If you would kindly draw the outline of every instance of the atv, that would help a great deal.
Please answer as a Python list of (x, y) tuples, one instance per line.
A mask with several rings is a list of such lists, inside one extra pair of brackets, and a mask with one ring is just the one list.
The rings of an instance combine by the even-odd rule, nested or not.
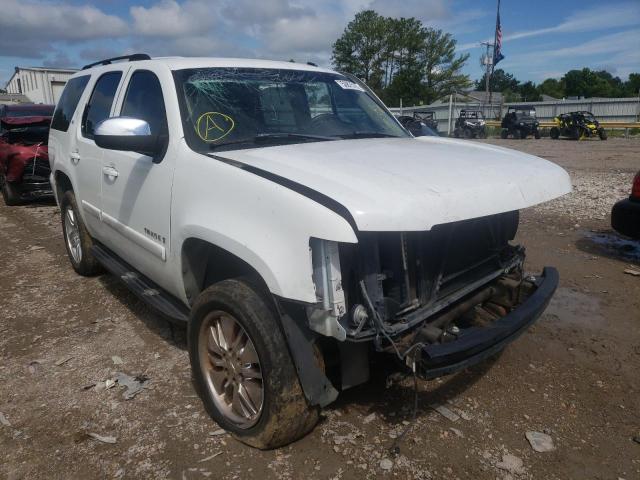
[(435, 132), (439, 131), (438, 130), (438, 122), (435, 118), (435, 111), (413, 111), (413, 117), (416, 121), (420, 121), (424, 123), (428, 127)]
[(458, 138), (462, 137), (467, 138), (486, 138), (486, 124), (483, 113), (478, 110), (461, 110), (459, 116), (455, 122), (454, 133), (454, 137)]
[(501, 123), (501, 131), (500, 135), (503, 140), (510, 136), (516, 139), (525, 139), (528, 135), (533, 135), (537, 140), (541, 137), (538, 129), (539, 123), (537, 120), (535, 107), (531, 106), (510, 106)]
[(604, 128), (600, 126), (599, 122), (595, 118), (591, 112), (583, 111), (578, 111), (561, 114), (554, 118), (555, 126), (550, 129), (550, 138), (557, 139), (561, 136), (568, 137), (575, 140), (598, 136), (602, 140), (607, 140), (607, 134)]

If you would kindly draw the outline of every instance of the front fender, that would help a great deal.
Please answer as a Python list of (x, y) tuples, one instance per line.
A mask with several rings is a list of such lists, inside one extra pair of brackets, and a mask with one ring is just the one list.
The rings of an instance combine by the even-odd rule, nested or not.
[(172, 208), (172, 230), (177, 252), (181, 251), (183, 243), (189, 238), (199, 238), (225, 250), (244, 261), (257, 271), (273, 294), (283, 298), (310, 303), (316, 302), (308, 240), (312, 237), (341, 242), (357, 243), (357, 236), (347, 220), (333, 211), (302, 194), (260, 176), (206, 156), (189, 151), (181, 159), (175, 171)]

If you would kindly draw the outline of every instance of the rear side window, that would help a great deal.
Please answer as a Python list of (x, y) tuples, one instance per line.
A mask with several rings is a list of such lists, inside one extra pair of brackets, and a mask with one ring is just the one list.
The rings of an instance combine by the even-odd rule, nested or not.
[(66, 85), (54, 113), (51, 125), (52, 129), (66, 132), (77, 107), (78, 103), (90, 77), (89, 74), (71, 79)]
[(82, 135), (87, 138), (93, 138), (95, 127), (102, 121), (109, 117), (110, 112), (118, 85), (122, 76), (122, 72), (109, 72), (102, 75), (97, 81), (91, 96), (83, 114), (82, 131)]
[(121, 112), (121, 116), (131, 117), (143, 120), (149, 123), (152, 134), (168, 134), (168, 128), (164, 101), (160, 82), (155, 74), (146, 70), (140, 70), (133, 73), (131, 77)]

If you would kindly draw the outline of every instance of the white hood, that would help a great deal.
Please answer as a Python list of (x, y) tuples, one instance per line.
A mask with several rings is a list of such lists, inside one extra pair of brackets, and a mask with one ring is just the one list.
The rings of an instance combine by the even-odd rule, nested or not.
[(361, 231), (416, 231), (429, 230), (435, 225), (521, 209), (553, 199), (571, 191), (571, 182), (565, 170), (550, 162), (534, 156), (491, 145), (433, 137), (391, 138), (329, 141), (221, 152), (215, 155), (241, 162), (299, 183), (330, 197), (348, 209)]

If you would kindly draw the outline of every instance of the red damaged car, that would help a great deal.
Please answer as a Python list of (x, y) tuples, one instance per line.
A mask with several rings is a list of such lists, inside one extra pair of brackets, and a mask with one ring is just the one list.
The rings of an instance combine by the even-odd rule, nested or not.
[(0, 187), (6, 205), (16, 205), (27, 199), (52, 195), (49, 179), (50, 169), (48, 155), (48, 135), (51, 119), (55, 105), (26, 105), (0, 105)]

